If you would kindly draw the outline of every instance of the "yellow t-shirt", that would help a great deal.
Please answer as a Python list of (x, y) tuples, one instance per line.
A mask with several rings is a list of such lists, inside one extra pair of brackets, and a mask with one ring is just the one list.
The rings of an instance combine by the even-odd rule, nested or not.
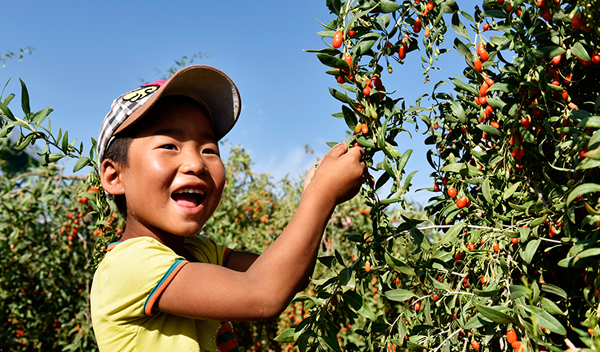
[(154, 303), (180, 269), (191, 261), (222, 265), (226, 263), (230, 250), (203, 236), (194, 236), (185, 239), (186, 258), (179, 256), (168, 247), (151, 237), (140, 237), (112, 244), (95, 273), (91, 291), (91, 312), (94, 331), (100, 351), (140, 352), (163, 351), (237, 351), (237, 341), (229, 323), (193, 319), (165, 313), (155, 310)]

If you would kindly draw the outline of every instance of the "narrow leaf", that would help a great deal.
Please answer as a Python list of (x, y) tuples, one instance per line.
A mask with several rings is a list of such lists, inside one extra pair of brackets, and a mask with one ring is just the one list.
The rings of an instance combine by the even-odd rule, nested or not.
[(396, 290), (392, 290), (385, 292), (385, 296), (390, 300), (399, 302), (403, 302), (409, 299), (409, 298), (416, 297), (416, 295), (411, 291), (406, 290), (402, 289), (394, 289)]
[(458, 235), (466, 225), (463, 221), (458, 223), (454, 224), (446, 233), (441, 240), (442, 245), (443, 244), (447, 244), (453, 241)]
[(28, 93), (25, 83), (20, 79), (19, 80), (20, 82), (22, 87), (21, 94), (21, 101), (22, 109), (24, 113), (26, 116), (30, 114), (29, 94)]
[(504, 311), (509, 311), (503, 307), (498, 306), (489, 307), (477, 304), (475, 306), (479, 312), (486, 318), (493, 322), (500, 323), (513, 323), (514, 319), (513, 317), (503, 312)]

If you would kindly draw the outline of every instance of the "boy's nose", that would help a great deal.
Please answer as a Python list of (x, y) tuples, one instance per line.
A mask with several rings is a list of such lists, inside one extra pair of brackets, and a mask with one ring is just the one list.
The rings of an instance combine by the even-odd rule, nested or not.
[(200, 154), (196, 152), (187, 152), (184, 156), (184, 160), (183, 164), (181, 168), (181, 172), (186, 173), (200, 174), (206, 171), (206, 166)]

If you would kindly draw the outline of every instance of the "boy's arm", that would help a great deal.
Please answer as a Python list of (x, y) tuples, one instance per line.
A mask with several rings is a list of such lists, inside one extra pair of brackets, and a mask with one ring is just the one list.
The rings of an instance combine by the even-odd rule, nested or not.
[(243, 272), (208, 264), (191, 263), (183, 267), (164, 291), (157, 304), (158, 310), (178, 315), (210, 320), (260, 320), (276, 318), (289, 303), (302, 283), (312, 274), (312, 270), (324, 229), (335, 206), (353, 197), (360, 188), (364, 164), (361, 160), (364, 151), (360, 148), (349, 149), (346, 142), (332, 148), (325, 156), (314, 176), (302, 195), (298, 209), (286, 228), (276, 241)]
[(235, 250), (231, 252), (228, 262), (227, 260), (226, 267), (233, 270), (241, 272), (245, 272), (254, 262), (258, 257), (259, 255), (255, 253), (244, 251), (239, 251)]

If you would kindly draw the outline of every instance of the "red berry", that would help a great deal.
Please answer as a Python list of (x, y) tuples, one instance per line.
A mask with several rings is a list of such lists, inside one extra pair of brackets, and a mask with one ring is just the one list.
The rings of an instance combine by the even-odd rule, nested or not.
[(453, 198), (455, 197), (457, 193), (455, 188), (449, 188), (447, 192), (449, 197)]
[(400, 48), (398, 50), (398, 54), (400, 59), (402, 59), (402, 60), (406, 58), (406, 48), (404, 46), (400, 46)]
[(482, 64), (481, 60), (479, 59), (475, 59), (474, 62), (474, 66), (476, 70), (477, 71), (481, 73), (483, 71)]
[(557, 55), (552, 58), (552, 64), (556, 66), (557, 65), (560, 63), (562, 56), (563, 55)]
[(592, 56), (591, 54), (591, 59), (594, 64), (596, 64), (600, 63), (600, 53), (599, 55), (598, 51), (593, 51)]
[(549, 9), (547, 8), (543, 8), (542, 11), (542, 18), (548, 22), (551, 20), (552, 15)]
[(417, 18), (414, 23), (413, 27), (413, 31), (416, 33), (420, 32), (420, 31), (422, 27), (422, 23), (420, 18)]
[(583, 25), (584, 19), (582, 15), (578, 12), (572, 17), (571, 24), (574, 29), (578, 29)]
[(343, 34), (342, 30), (337, 30), (334, 35), (333, 42), (332, 40), (332, 45), (334, 48), (338, 48), (341, 47), (343, 40)]
[(517, 335), (514, 329), (511, 329), (507, 331), (506, 336), (507, 342), (512, 345), (516, 340), (517, 342)]

